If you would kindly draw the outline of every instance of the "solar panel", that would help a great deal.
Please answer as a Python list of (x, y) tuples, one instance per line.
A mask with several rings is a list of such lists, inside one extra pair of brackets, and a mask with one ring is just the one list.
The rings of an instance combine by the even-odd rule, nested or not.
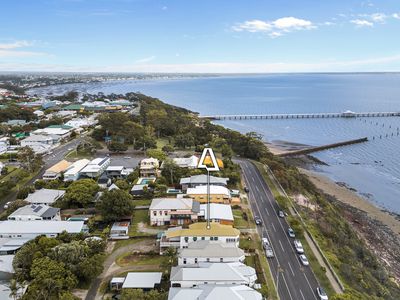
[(42, 206), (38, 205), (40, 206), (38, 206), (32, 211), (36, 212), (40, 211), (42, 208)]

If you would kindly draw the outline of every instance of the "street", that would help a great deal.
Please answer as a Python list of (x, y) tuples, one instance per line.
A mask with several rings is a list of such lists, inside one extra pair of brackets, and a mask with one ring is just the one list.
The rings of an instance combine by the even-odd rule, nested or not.
[(295, 251), (293, 243), (294, 239), (289, 237), (287, 233), (289, 226), (284, 218), (278, 217), (279, 207), (258, 169), (249, 160), (235, 160), (241, 167), (244, 177), (245, 183), (249, 190), (248, 197), (254, 215), (262, 219), (262, 225), (257, 226), (260, 237), (268, 237), (276, 257), (268, 259), (272, 274), (281, 300), (317, 300), (316, 289), (319, 285), (317, 280), (310, 267), (302, 265), (299, 260), (298, 255)]

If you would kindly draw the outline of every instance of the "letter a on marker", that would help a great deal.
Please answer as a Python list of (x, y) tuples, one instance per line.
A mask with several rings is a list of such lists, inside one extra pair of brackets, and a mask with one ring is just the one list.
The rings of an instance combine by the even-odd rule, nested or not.
[[(201, 157), (199, 161), (198, 168), (202, 168), (207, 170), (208, 171), (219, 171), (219, 167), (217, 161), (217, 160), (213, 151), (212, 148), (205, 148), (202, 153)], [(207, 166), (205, 163), (205, 161), (208, 156), (211, 160), (212, 166)]]

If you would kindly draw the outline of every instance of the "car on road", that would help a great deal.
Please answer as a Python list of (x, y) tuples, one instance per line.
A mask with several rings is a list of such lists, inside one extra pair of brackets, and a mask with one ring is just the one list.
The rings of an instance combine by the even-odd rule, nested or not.
[(71, 151), (75, 148), (71, 148), (71, 147), (66, 150)]
[(294, 240), (294, 246), (296, 250), (297, 253), (299, 254), (303, 254), (304, 252), (304, 250), (302, 244), (299, 240)]
[(284, 218), (285, 216), (284, 212), (281, 210), (278, 211), (278, 215), (280, 218)]
[(255, 217), (254, 220), (255, 220), (255, 224), (257, 225), (261, 225), (262, 224), (262, 220), (258, 217)]
[(245, 186), (244, 189), (245, 192), (248, 193), (249, 193), (249, 188)]
[(302, 265), (307, 266), (309, 265), (309, 262), (307, 258), (304, 254), (300, 254), (302, 255), (299, 255), (300, 263), (301, 261)]
[(4, 209), (8, 209), (10, 204), (13, 202), (10, 201), (8, 202), (4, 205)]
[(322, 287), (317, 287), (316, 292), (317, 290), (317, 294), (320, 300), (328, 300), (328, 297), (326, 293)]
[(289, 227), (287, 232), (288, 232), (289, 237), (294, 238), (295, 238), (295, 234), (293, 229), (290, 227)]
[(272, 249), (272, 247), (268, 239), (269, 238), (264, 237), (263, 239), (262, 237), (262, 243), (264, 250), (265, 248), (266, 257), (268, 258), (272, 258), (274, 257), (274, 253)]
[(123, 158), (125, 159), (131, 159), (131, 157), (130, 156), (126, 156), (126, 157)]

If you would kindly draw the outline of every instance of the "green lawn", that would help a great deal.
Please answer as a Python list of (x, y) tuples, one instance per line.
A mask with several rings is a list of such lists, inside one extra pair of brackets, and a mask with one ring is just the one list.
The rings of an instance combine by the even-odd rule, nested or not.
[[(253, 223), (251, 214), (248, 209), (243, 209), (245, 210), (239, 209), (233, 209), (232, 212), (233, 212), (234, 220), (234, 227), (240, 229), (254, 228), (255, 226), (254, 221)], [(248, 220), (245, 220), (243, 216), (243, 212), (245, 212), (247, 215)]]
[(123, 255), (118, 256), (115, 262), (120, 266), (122, 267), (131, 266), (146, 265), (150, 265), (154, 266), (154, 269), (159, 268), (162, 264), (166, 258), (166, 257), (158, 255), (139, 255), (128, 252), (126, 253), (121, 254)]
[(93, 155), (92, 153), (88, 151), (84, 152), (78, 152), (75, 150), (73, 150), (69, 152), (69, 153), (65, 155), (65, 158), (74, 159), (82, 159), (86, 158), (87, 159), (91, 159)]
[(168, 139), (164, 138), (158, 138), (157, 141), (157, 149), (160, 149), (161, 151), (162, 147), (163, 147), (168, 144), (169, 144), (169, 143)]
[(123, 240), (118, 240), (115, 244), (113, 251), (115, 251), (120, 248), (125, 246), (137, 243), (142, 241), (146, 239), (146, 237), (142, 237), (144, 238), (127, 239)]
[(144, 199), (140, 200), (134, 200), (133, 202), (135, 206), (148, 206), (150, 205), (152, 200), (147, 199)]
[(129, 230), (129, 235), (130, 237), (139, 236), (146, 236), (151, 235), (151, 234), (140, 232), (138, 230), (138, 223), (142, 223), (140, 222), (147, 224), (149, 223), (149, 219), (148, 210), (136, 210), (133, 215), (132, 218), (132, 223)]

